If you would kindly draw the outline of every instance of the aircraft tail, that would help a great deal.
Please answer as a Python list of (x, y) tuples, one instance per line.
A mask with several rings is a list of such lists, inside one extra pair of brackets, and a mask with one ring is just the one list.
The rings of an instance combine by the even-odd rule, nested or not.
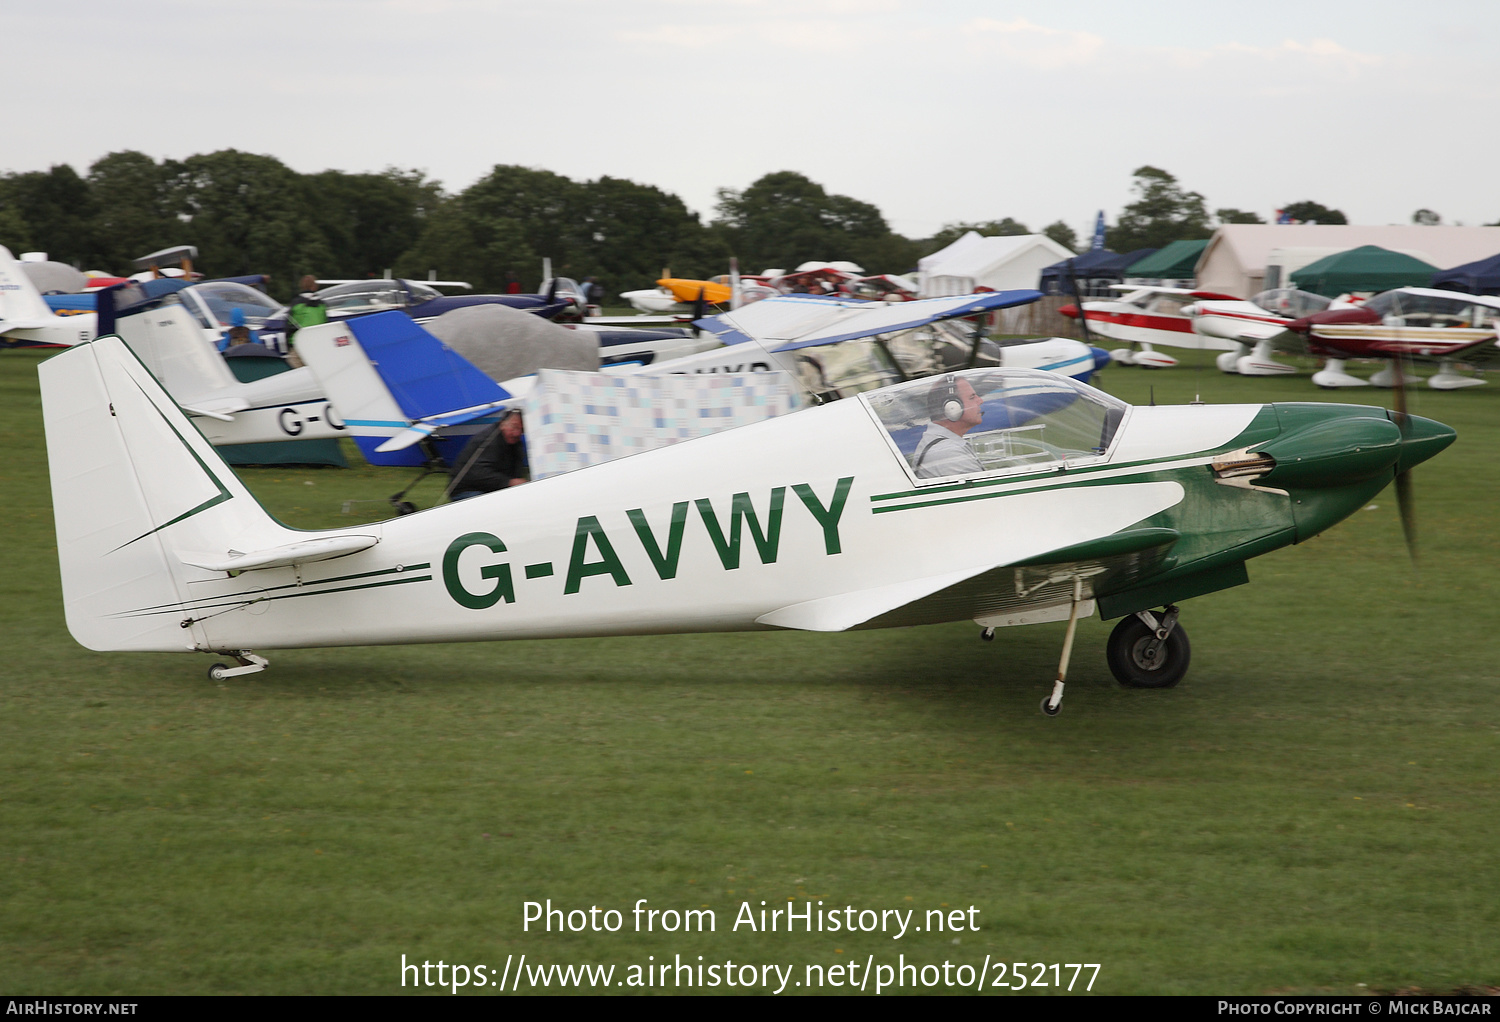
[(55, 314), (9, 250), (0, 245), (0, 337), (5, 345), (72, 345), (94, 336), (96, 317), (89, 313), (72, 316), (59, 316)]
[(264, 510), (121, 339), (111, 336), (68, 349), (39, 366), (64, 602), (69, 630), (78, 643), (97, 651), (132, 650), (177, 651), (214, 648), (203, 625), (213, 610), (184, 610), (201, 594), (199, 583), (226, 575), (204, 567), (245, 552), (277, 547), (308, 536), (280, 526)]
[[(414, 424), (506, 399), (511, 395), (476, 367), (402, 313), (393, 311), (303, 328), (297, 335), (297, 350), (339, 412), (367, 460), (376, 465), (423, 465), (427, 456), (417, 447), (381, 451), (381, 446), (408, 431)], [(485, 424), (475, 419), (474, 426), (448, 431), (455, 434), (435, 443), (438, 453), (450, 460), (457, 456), (470, 434)]]
[(28, 322), (49, 319), (54, 314), (21, 266), (8, 249), (0, 245), (0, 321)]

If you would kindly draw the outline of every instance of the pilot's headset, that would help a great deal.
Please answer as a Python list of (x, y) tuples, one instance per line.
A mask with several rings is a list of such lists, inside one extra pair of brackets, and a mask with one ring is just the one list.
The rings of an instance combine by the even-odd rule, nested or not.
[(952, 373), (945, 375), (940, 385), (934, 387), (929, 396), (929, 415), (935, 421), (942, 420), (952, 422), (958, 422), (964, 416), (964, 405), (957, 392), (957, 377)]

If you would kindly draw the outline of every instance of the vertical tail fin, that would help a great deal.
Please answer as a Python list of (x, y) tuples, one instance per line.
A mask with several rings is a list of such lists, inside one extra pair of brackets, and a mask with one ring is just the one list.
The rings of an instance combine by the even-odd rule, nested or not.
[(193, 583), (213, 575), (185, 561), (283, 543), (299, 535), (272, 520), (119, 337), (107, 337), (66, 350), (39, 367), (66, 617), (72, 637), (89, 649), (181, 651), (209, 644), (201, 624), (184, 625), (183, 605), (193, 598)]
[(21, 266), (8, 249), (0, 245), (0, 321), (29, 321), (50, 318), (54, 314)]
[(0, 336), (6, 344), (58, 345), (64, 346), (83, 342), (94, 336), (96, 317), (91, 313), (69, 316), (56, 315), (7, 248), (0, 246)]

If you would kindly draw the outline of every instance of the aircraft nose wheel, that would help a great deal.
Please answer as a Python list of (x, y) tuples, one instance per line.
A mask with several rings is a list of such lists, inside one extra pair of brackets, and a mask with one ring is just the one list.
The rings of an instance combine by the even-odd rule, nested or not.
[[(1190, 662), (1190, 643), (1186, 632), (1176, 621), (1176, 608), (1171, 608), (1160, 616), (1146, 612), (1125, 617), (1113, 630), (1107, 644), (1106, 656), (1111, 672), (1122, 685), (1139, 688), (1169, 688), (1175, 686), (1186, 673)], [(1166, 631), (1165, 639), (1159, 636), (1160, 631)]]

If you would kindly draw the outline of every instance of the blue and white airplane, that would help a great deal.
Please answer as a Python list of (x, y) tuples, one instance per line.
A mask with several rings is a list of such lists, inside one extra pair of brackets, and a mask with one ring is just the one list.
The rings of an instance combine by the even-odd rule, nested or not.
[[(784, 373), (799, 385), (803, 405), (818, 404), (900, 382), (968, 368), (1000, 366), (1043, 370), (1085, 382), (1109, 355), (1067, 338), (995, 343), (982, 338), (972, 326), (957, 321), (1036, 300), (1038, 291), (1011, 291), (892, 304), (788, 296), (759, 302), (731, 313), (699, 320), (698, 325), (726, 342), (723, 347), (670, 360), (603, 366), (611, 374), (661, 376)], [(420, 466), (428, 460), (419, 444), (430, 440), (439, 456), (450, 461), (471, 435), (491, 424), (504, 409), (520, 406), (532, 389), (535, 375), (496, 382), (408, 318), (393, 312), (305, 328), (298, 335), (299, 352), (343, 417), (363, 454), (374, 464)]]

